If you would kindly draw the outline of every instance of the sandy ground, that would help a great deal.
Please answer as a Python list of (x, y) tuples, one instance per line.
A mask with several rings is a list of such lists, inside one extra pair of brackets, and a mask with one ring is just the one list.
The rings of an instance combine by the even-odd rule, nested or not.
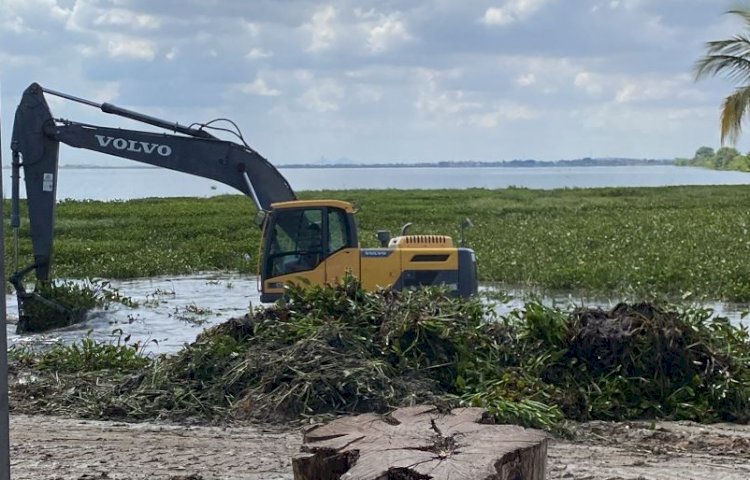
[[(12, 415), (11, 420), (11, 470), (13, 479), (152, 479), (193, 480), (226, 479), (271, 480), (292, 479), (290, 457), (299, 450), (301, 432), (254, 425), (233, 427), (179, 426), (148, 423), (133, 424), (42, 416)], [(662, 422), (656, 423), (612, 423), (594, 422), (578, 426), (575, 441), (554, 439), (550, 442), (547, 479), (599, 480), (680, 479), (745, 480), (750, 478), (750, 426), (727, 425), (723, 424), (706, 426), (689, 423)]]

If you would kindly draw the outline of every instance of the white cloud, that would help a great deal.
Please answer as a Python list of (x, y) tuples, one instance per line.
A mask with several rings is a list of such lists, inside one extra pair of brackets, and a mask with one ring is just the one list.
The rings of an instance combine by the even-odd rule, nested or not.
[(273, 53), (269, 51), (266, 51), (260, 48), (254, 47), (245, 55), (245, 58), (252, 60), (264, 58), (268, 58), (273, 56)]
[(495, 59), (497, 67), (501, 71), (500, 75), (506, 75), (511, 77), (514, 84), (523, 88), (534, 87), (534, 91), (546, 94), (568, 91), (575, 80), (576, 75), (587, 68), (591, 62), (551, 56), (544, 56), (513, 55), (509, 56), (500, 56)]
[(708, 97), (705, 91), (696, 83), (691, 75), (687, 73), (667, 74), (648, 73), (644, 74), (630, 73), (611, 73), (604, 70), (595, 72), (589, 71), (580, 71), (573, 77), (573, 84), (593, 97), (597, 97), (619, 104), (633, 103), (658, 100), (683, 101), (705, 101)]
[(242, 20), (242, 25), (245, 31), (246, 31), (253, 37), (257, 37), (259, 36), (261, 32), (261, 28), (260, 27), (257, 23), (248, 21)]
[(4, 30), (18, 34), (37, 32), (46, 33), (39, 24), (40, 21), (49, 20), (58, 24), (64, 24), (71, 15), (71, 10), (59, 6), (56, 0), (1, 0), (2, 8), (0, 8), (0, 26)]
[(134, 59), (151, 61), (155, 58), (156, 52), (156, 46), (149, 40), (124, 37), (110, 39), (107, 43), (107, 51), (110, 57), (115, 58), (120, 57)]
[(119, 96), (120, 92), (120, 82), (107, 82), (103, 84), (102, 83), (101, 87), (94, 91), (93, 96), (93, 100), (100, 103), (107, 102), (112, 102), (116, 100)]
[(664, 107), (657, 106), (642, 108), (636, 108), (632, 105), (623, 105), (610, 102), (608, 103), (592, 105), (570, 113), (571, 117), (576, 119), (585, 130), (600, 131), (624, 136), (628, 138), (636, 138), (641, 135), (645, 138), (662, 135), (669, 133), (679, 133), (684, 127), (681, 121), (698, 119), (702, 117), (706, 119), (716, 119), (715, 109), (698, 108)]
[(488, 7), (480, 21), (488, 26), (505, 26), (520, 21), (524, 21), (532, 16), (543, 7), (552, 0), (506, 0), (502, 6), (498, 7)]
[(3, 9), (13, 12), (34, 12), (47, 14), (50, 16), (59, 20), (64, 20), (71, 14), (71, 10), (62, 7), (57, 0), (3, 0), (4, 5)]
[(478, 102), (467, 100), (463, 91), (459, 89), (449, 90), (443, 89), (440, 85), (440, 80), (446, 77), (457, 77), (461, 72), (443, 72), (427, 70), (422, 70), (417, 73), (423, 83), (419, 88), (419, 93), (415, 105), (416, 110), (421, 113), (431, 115), (445, 115), (454, 116), (459, 113), (480, 109), (482, 105)]
[(161, 23), (156, 17), (145, 14), (139, 14), (127, 10), (119, 9), (106, 10), (99, 14), (93, 21), (93, 25), (100, 26), (128, 26), (135, 30), (153, 30), (159, 28)]
[(18, 34), (26, 33), (31, 31), (31, 29), (25, 25), (23, 18), (21, 16), (13, 15), (9, 15), (7, 14), (0, 17), (0, 26), (5, 30)]
[(512, 23), (517, 19), (509, 12), (505, 8), (489, 7), (486, 11), (481, 21), (485, 24), (489, 26), (502, 26)]
[(359, 85), (355, 87), (355, 96), (360, 103), (365, 104), (370, 103), (374, 103), (380, 101), (383, 97), (383, 92), (380, 88), (373, 86), (368, 86)]
[(615, 101), (618, 103), (627, 103), (634, 100), (638, 98), (637, 85), (633, 83), (627, 83), (618, 90), (616, 94)]
[(599, 76), (590, 72), (584, 72), (576, 73), (574, 80), (574, 85), (579, 88), (592, 95), (598, 95), (602, 93), (603, 87)]
[(451, 71), (447, 72), (421, 71), (420, 76), (425, 83), (421, 87), (415, 106), (416, 110), (427, 118), (433, 123), (445, 123), (455, 125), (478, 127), (483, 129), (496, 127), (502, 123), (509, 121), (526, 120), (537, 118), (539, 114), (534, 109), (516, 102), (503, 100), (490, 102), (484, 102), (480, 100), (477, 94), (460, 90), (441, 89), (440, 81), (448, 78), (460, 76), (460, 72)]
[(368, 30), (367, 41), (367, 45), (369, 50), (374, 53), (378, 53), (383, 52), (412, 38), (403, 20), (401, 20), (399, 15), (394, 13), (389, 15), (384, 15), (377, 21), (373, 25), (364, 27)]
[(527, 120), (537, 118), (539, 114), (533, 109), (524, 105), (513, 102), (502, 101), (489, 104), (472, 99), (472, 95), (460, 90), (441, 90), (436, 87), (429, 87), (427, 91), (423, 91), (419, 96), (415, 106), (418, 111), (429, 118), (433, 122), (441, 122), (454, 125), (460, 125), (478, 127), (483, 129), (494, 128), (503, 123), (510, 121)]
[(496, 107), (491, 111), (469, 116), (469, 124), (484, 128), (494, 128), (506, 121), (527, 120), (535, 119), (539, 116), (538, 112), (531, 108), (523, 105), (511, 103)]
[(340, 110), (339, 102), (344, 98), (344, 87), (337, 82), (331, 79), (319, 81), (315, 81), (313, 86), (306, 90), (299, 98), (299, 102), (305, 109), (321, 113)]
[(253, 82), (240, 85), (239, 90), (243, 93), (252, 95), (267, 96), (277, 96), (281, 94), (279, 90), (269, 87), (266, 83), (264, 79), (257, 77)]
[(314, 52), (319, 52), (328, 49), (332, 47), (337, 37), (336, 24), (335, 25), (336, 15), (336, 11), (332, 5), (322, 7), (315, 11), (310, 22), (304, 27), (311, 32), (311, 42), (307, 50)]
[(516, 84), (522, 87), (526, 87), (532, 85), (536, 83), (536, 77), (534, 73), (527, 73), (523, 74), (516, 78)]
[(433, 114), (455, 114), (470, 110), (474, 110), (481, 107), (480, 103), (467, 100), (463, 91), (459, 90), (453, 91), (443, 91), (421, 92), (415, 105), (418, 110), (424, 113)]
[(622, 85), (616, 90), (615, 99), (615, 103), (630, 103), (642, 101), (648, 101), (670, 99), (698, 99), (702, 96), (700, 92), (696, 87), (691, 77), (685, 73), (680, 75), (663, 77), (665, 76), (634, 77), (624, 80)]
[(620, 8), (627, 10), (635, 10), (639, 8), (642, 4), (642, 0), (611, 0), (609, 3), (609, 8), (613, 10)]

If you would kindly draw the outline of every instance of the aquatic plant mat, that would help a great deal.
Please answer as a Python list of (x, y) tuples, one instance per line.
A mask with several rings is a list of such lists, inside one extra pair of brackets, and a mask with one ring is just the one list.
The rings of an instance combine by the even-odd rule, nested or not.
[(45, 282), (37, 282), (32, 292), (23, 291), (16, 293), (22, 301), (21, 313), (17, 326), (18, 334), (41, 332), (68, 326), (85, 321), (87, 313), (95, 308), (108, 308), (111, 303), (121, 303), (127, 306), (136, 306), (132, 299), (123, 295), (107, 281), (96, 279), (87, 279), (81, 282), (67, 281)]
[(351, 277), (339, 286), (289, 291), (288, 300), (208, 329), (176, 354), (153, 359), (142, 356), (140, 347), (118, 337), (109, 344), (87, 339), (74, 346), (57, 346), (41, 353), (19, 348), (11, 351), (11, 401), (14, 412), (63, 414), (91, 418), (155, 419), (218, 421), (233, 419), (285, 421), (349, 413), (370, 412), (383, 413), (400, 406), (428, 403), (444, 408), (461, 405), (484, 407), (500, 422), (554, 429), (565, 419), (617, 420), (651, 418), (746, 422), (750, 419), (750, 337), (747, 330), (703, 309), (661, 307), (650, 304), (621, 304), (609, 311), (598, 309), (563, 310), (532, 303), (502, 318), (477, 299), (456, 299), (435, 288), (412, 292), (364, 292)]
[[(524, 188), (441, 190), (356, 190), (300, 192), (300, 199), (330, 198), (356, 202), (359, 237), (363, 246), (377, 246), (376, 231), (383, 229), (396, 233), (406, 222), (413, 222), (412, 234), (447, 234), (458, 240), (460, 221), (469, 216), (475, 227), (468, 231), (468, 245), (477, 252), (481, 280), (549, 292), (561, 290), (611, 297), (614, 293), (625, 298), (649, 298), (653, 294), (677, 296), (691, 291), (693, 298), (750, 302), (750, 243), (747, 238), (750, 221), (750, 189), (745, 185), (730, 186), (708, 186), (534, 190)], [(55, 277), (78, 278), (94, 275), (115, 279), (221, 270), (253, 274), (257, 271), (260, 231), (251, 220), (256, 211), (248, 197), (237, 195), (206, 198), (157, 198), (110, 202), (62, 200), (57, 206), (53, 269)], [(20, 246), (21, 265), (34, 263), (27, 223), (23, 221)], [(9, 248), (6, 265), (13, 265)], [(11, 230), (6, 231), (9, 246)]]

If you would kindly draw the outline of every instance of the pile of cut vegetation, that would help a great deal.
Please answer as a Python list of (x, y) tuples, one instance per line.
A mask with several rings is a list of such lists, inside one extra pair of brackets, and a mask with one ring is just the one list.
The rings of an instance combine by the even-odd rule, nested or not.
[[(501, 421), (554, 429), (562, 420), (664, 418), (704, 421), (747, 421), (750, 417), (750, 338), (747, 330), (702, 309), (663, 309), (650, 304), (619, 305), (612, 310), (580, 309), (568, 312), (533, 302), (505, 317), (496, 317), (491, 307), (476, 299), (458, 299), (437, 288), (410, 292), (365, 292), (352, 277), (338, 286), (290, 289), (287, 300), (209, 329), (175, 355), (136, 362), (138, 347), (121, 343), (103, 346), (89, 340), (87, 353), (65, 345), (43, 353), (14, 352), (13, 409), (101, 417), (193, 419), (247, 419), (279, 421), (319, 415), (371, 411), (380, 412), (411, 403), (466, 404), (486, 407)], [(89, 360), (85, 363), (63, 354), (72, 348)], [(125, 351), (120, 369), (115, 353)], [(107, 362), (95, 362), (97, 355), (107, 356)]]
[(459, 367), (456, 360), (469, 356), (467, 349), (477, 342), (487, 309), (480, 301), (455, 299), (441, 290), (430, 289), (403, 294), (391, 291), (365, 292), (354, 278), (350, 278), (337, 286), (289, 290), (287, 299), (268, 309), (258, 309), (251, 315), (234, 319), (205, 331), (196, 341), (173, 356), (156, 361), (132, 394), (131, 400), (142, 408), (142, 393), (150, 395), (149, 404), (172, 416), (215, 415), (268, 420), (278, 420), (330, 413), (385, 411), (392, 407), (417, 402), (440, 402), (440, 395), (453, 391)]

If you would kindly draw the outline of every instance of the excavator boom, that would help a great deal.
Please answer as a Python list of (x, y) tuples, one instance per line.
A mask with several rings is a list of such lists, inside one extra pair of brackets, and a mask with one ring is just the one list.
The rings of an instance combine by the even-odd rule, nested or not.
[[(262, 303), (282, 298), (288, 285), (308, 284), (312, 285), (335, 284), (347, 275), (356, 275), (367, 290), (389, 287), (398, 290), (417, 288), (429, 285), (443, 285), (455, 295), (469, 296), (477, 293), (476, 257), (472, 249), (454, 247), (450, 237), (438, 235), (407, 235), (404, 228), (400, 236), (391, 238), (388, 232), (379, 232), (380, 248), (360, 248), (353, 205), (339, 200), (297, 200), (292, 189), (277, 169), (245, 143), (239, 131), (224, 130), (235, 134), (239, 142), (220, 139), (211, 134), (212, 123), (185, 126), (106, 103), (100, 104), (32, 84), (26, 89), (16, 112), (12, 140), (12, 219), (16, 254), (18, 250), (20, 170), (24, 172), (34, 263), (11, 275), (11, 283), (15, 286), (19, 303), (19, 332), (50, 328), (50, 322), (33, 323), (33, 315), (27, 315), (23, 305), (30, 300), (59, 311), (62, 324), (74, 323), (73, 313), (36, 291), (28, 293), (24, 290), (23, 276), (34, 270), (40, 283), (49, 281), (52, 256), (59, 152), (60, 143), (216, 180), (232, 187), (252, 198), (257, 208), (265, 211), (258, 273)], [(164, 133), (112, 128), (53, 118), (44, 95), (53, 95), (97, 108), (102, 111), (168, 130)]]
[[(247, 145), (216, 138), (203, 128), (188, 127), (108, 104), (100, 104), (43, 88), (37, 84), (33, 84), (25, 90), (16, 112), (11, 147), (13, 154), (13, 202), (12, 227), (17, 228), (20, 221), (18, 213), (20, 168), (23, 166), (35, 264), (18, 273), (22, 275), (33, 268), (39, 281), (49, 280), (52, 251), (58, 167), (59, 143), (90, 150), (212, 179), (230, 186), (251, 197), (258, 209), (271, 210), (271, 203), (295, 200), (295, 194), (285, 179), (273, 165)], [(45, 93), (99, 108), (105, 112), (171, 130), (177, 134), (156, 133), (97, 126), (53, 118), (45, 98)]]

